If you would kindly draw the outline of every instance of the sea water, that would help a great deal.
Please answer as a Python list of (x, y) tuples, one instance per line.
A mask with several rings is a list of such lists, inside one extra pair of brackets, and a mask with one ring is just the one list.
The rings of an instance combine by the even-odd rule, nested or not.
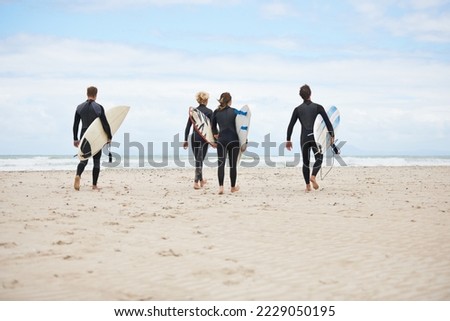
[[(324, 158), (324, 167), (329, 166), (352, 166), (350, 167), (373, 166), (450, 166), (450, 156), (341, 156), (334, 158), (332, 156)], [(66, 170), (75, 170), (78, 163), (78, 159), (70, 155), (0, 155), (0, 171), (43, 171)], [(196, 165), (192, 156), (184, 155), (170, 156), (150, 155), (140, 157), (136, 156), (114, 158), (110, 164), (108, 161), (108, 156), (102, 156), (102, 168), (120, 169), (122, 168), (139, 169), (192, 168)], [(302, 163), (299, 155), (289, 156), (266, 156), (253, 154), (252, 157), (243, 156), (241, 160), (241, 167), (245, 168), (254, 167), (276, 168), (293, 167), (299, 167)], [(208, 153), (207, 157), (204, 164), (205, 167), (217, 167), (217, 156), (213, 153)], [(93, 163), (91, 159), (88, 167)]]

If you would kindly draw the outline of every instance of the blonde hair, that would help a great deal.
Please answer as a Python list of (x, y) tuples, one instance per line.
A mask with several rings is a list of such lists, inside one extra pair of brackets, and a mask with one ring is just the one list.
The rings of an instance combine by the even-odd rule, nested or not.
[(196, 99), (199, 104), (203, 104), (206, 105), (208, 101), (209, 97), (209, 94), (206, 92), (201, 91), (196, 94)]

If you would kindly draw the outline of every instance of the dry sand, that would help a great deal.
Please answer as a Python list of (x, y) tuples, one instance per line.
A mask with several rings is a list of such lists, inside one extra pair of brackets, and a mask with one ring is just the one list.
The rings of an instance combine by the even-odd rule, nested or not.
[(0, 299), (5, 300), (450, 300), (450, 167), (343, 167), (333, 169), (316, 192), (305, 193), (300, 168), (241, 168), (239, 174), (240, 192), (233, 194), (217, 195), (216, 170), (211, 168), (204, 170), (209, 183), (202, 191), (192, 189), (193, 169), (103, 170), (100, 177), (101, 192), (90, 191), (91, 171), (85, 171), (79, 193), (72, 188), (74, 172), (0, 172), (2, 186), (0, 194)]

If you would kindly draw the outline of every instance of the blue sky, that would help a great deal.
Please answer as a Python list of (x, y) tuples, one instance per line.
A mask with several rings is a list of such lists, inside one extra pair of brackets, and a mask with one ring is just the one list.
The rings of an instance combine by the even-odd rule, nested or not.
[[(194, 97), (198, 90), (208, 91), (211, 96), (209, 107), (214, 109), (221, 92), (228, 91), (232, 94), (235, 108), (249, 103), (253, 113), (249, 139), (260, 144), (268, 133), (277, 144), (284, 142), (287, 127), (293, 108), (299, 104), (298, 88), (307, 82), (313, 89), (313, 100), (325, 106), (337, 105), (341, 112), (341, 125), (337, 132), (338, 139), (347, 141), (344, 151), (350, 154), (419, 155), (450, 155), (450, 0), (312, 1), (299, 1), (131, 0), (72, 0), (14, 1), (0, 0), (0, 112), (4, 115), (0, 121), (0, 154), (74, 154), (71, 131), (75, 107), (84, 100), (86, 87), (93, 84), (99, 88), (98, 102), (106, 108), (116, 105), (129, 105), (133, 108), (114, 139), (122, 145), (124, 133), (129, 133), (132, 141), (157, 144), (173, 141), (174, 135), (183, 133), (189, 106), (196, 104)], [(298, 152), (299, 123), (293, 137)]]

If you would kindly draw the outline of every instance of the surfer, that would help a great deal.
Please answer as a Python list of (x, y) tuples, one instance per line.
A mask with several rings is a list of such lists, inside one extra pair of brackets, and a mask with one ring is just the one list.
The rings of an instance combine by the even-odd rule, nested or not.
[[(306, 192), (311, 191), (311, 182), (314, 189), (318, 189), (319, 186), (316, 180), (316, 176), (321, 167), (323, 159), (323, 152), (320, 147), (315, 141), (313, 128), (317, 116), (321, 115), (325, 123), (331, 137), (331, 144), (334, 144), (334, 132), (333, 127), (325, 110), (324, 107), (311, 101), (311, 90), (308, 85), (304, 85), (300, 89), (299, 93), (303, 100), (303, 103), (294, 109), (287, 131), (287, 137), (286, 148), (290, 151), (292, 148), (291, 138), (294, 126), (297, 120), (299, 120), (301, 124), (301, 150), (303, 162), (303, 166), (302, 168), (304, 179), (306, 183)], [(314, 153), (315, 159), (312, 172), (310, 177), (310, 154), (311, 150)]]
[[(193, 152), (195, 159), (195, 168), (194, 189), (199, 189), (205, 185), (207, 181), (203, 178), (202, 169), (204, 160), (206, 156), (209, 144), (194, 130), (191, 139), (191, 144)], [(200, 111), (205, 115), (211, 120), (212, 114), (212, 110), (207, 107), (208, 102), (209, 98), (209, 94), (205, 92), (201, 91), (196, 94), (196, 99), (199, 104), (200, 105), (196, 108)], [(187, 123), (185, 130), (185, 140), (183, 145), (184, 149), (188, 149), (188, 138), (192, 124), (192, 122), (189, 117)]]
[[(235, 118), (236, 120), (237, 110), (231, 107), (232, 98), (229, 92), (224, 92), (220, 96), (218, 108), (214, 111), (212, 119), (212, 127), (213, 135), (217, 141), (218, 167), (219, 194), (224, 194), (224, 189), (223, 185), (226, 159), (228, 154), (230, 170), (231, 192), (237, 192), (240, 186), (236, 186), (237, 174), (237, 163), (240, 150), (239, 138), (236, 129)], [(220, 131), (216, 128), (219, 127)]]
[[(99, 117), (103, 128), (108, 138), (108, 142), (110, 142), (112, 138), (111, 130), (108, 122), (106, 118), (104, 108), (96, 102), (98, 89), (92, 86), (87, 88), (87, 100), (78, 106), (75, 113), (73, 128), (73, 132), (74, 146), (78, 148), (80, 141), (78, 137), (79, 124), (81, 119), (82, 125), (80, 137), (82, 137), (89, 126), (97, 117)], [(100, 171), (101, 150), (93, 156), (93, 166), (92, 177), (93, 175), (92, 187), (94, 190), (98, 190), (97, 183)], [(80, 189), (80, 182), (81, 176), (88, 162), (88, 159), (82, 161), (78, 164), (74, 184), (75, 191)]]

